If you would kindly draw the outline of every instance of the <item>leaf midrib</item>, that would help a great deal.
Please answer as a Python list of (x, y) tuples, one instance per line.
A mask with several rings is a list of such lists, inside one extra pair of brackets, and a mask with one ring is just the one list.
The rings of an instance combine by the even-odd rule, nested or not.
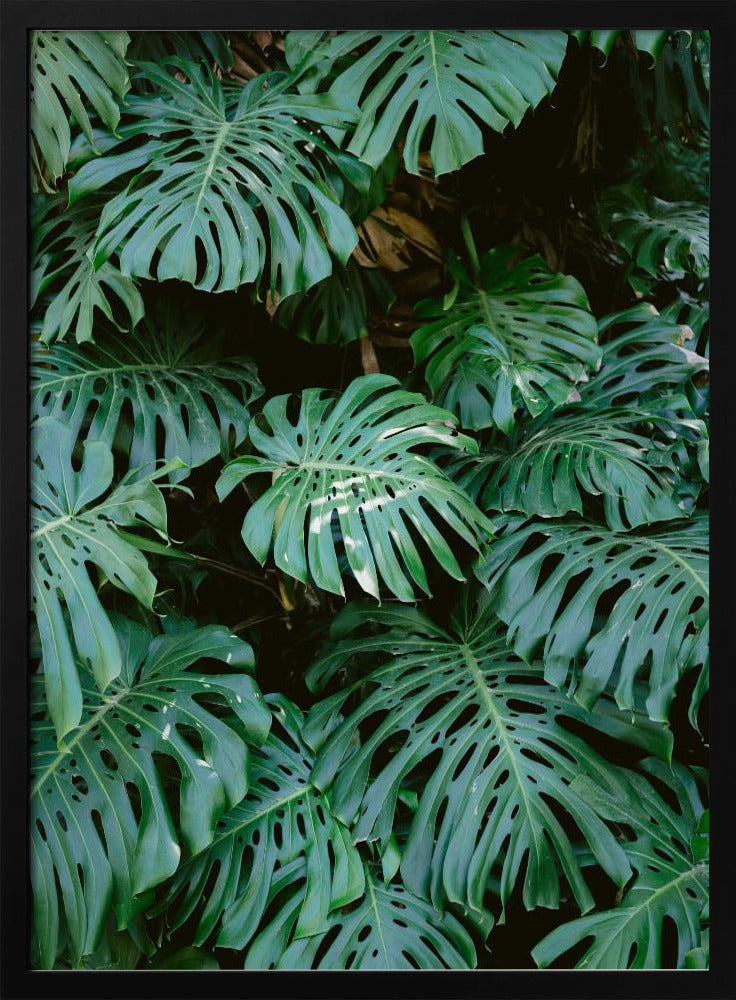
[(483, 702), (486, 706), (501, 740), (518, 788), (522, 797), (526, 814), (530, 821), (529, 826), (538, 864), (539, 860), (536, 837), (531, 819), (533, 813), (524, 782), (518, 768), (518, 763), (514, 749), (506, 730), (505, 723), (495, 704), (493, 697), (489, 691), (483, 674), (479, 666), (473, 651), (467, 644), (463, 643), (459, 647)]
[[(48, 380), (38, 380), (37, 391), (46, 390), (51, 386), (67, 384), (71, 382), (100, 377), (107, 375), (123, 375), (133, 372), (143, 371), (150, 374), (161, 372), (167, 373), (173, 378), (181, 378), (183, 372), (194, 372), (211, 368), (221, 368), (223, 361), (214, 361), (197, 364), (180, 364), (178, 360), (176, 362), (153, 365), (148, 364), (130, 365), (121, 365), (117, 367), (99, 368), (93, 368), (68, 375), (58, 376)], [(228, 358), (227, 361), (236, 361), (238, 358)], [(238, 377), (234, 372), (232, 378)]]
[(429, 45), (431, 50), (432, 62), (432, 68), (434, 76), (436, 92), (439, 100), (440, 109), (445, 128), (445, 133), (448, 137), (453, 156), (456, 162), (462, 164), (462, 157), (458, 150), (454, 134), (451, 128), (444, 102), (437, 64), (437, 56), (434, 36), (436, 31), (430, 30), (428, 34)]
[[(699, 872), (708, 870), (709, 863), (701, 863), (692, 866), (686, 871), (652, 892), (644, 902), (632, 907), (621, 907), (619, 912), (626, 913), (626, 919), (618, 926), (617, 936), (621, 935), (624, 928), (644, 910), (648, 909), (652, 904), (654, 899), (664, 893), (669, 892), (681, 882), (690, 879), (694, 879)], [(585, 961), (577, 968), (583, 968), (589, 963)], [(633, 885), (632, 891), (637, 886)]]
[(123, 688), (114, 696), (106, 701), (93, 713), (85, 724), (77, 729), (74, 735), (64, 747), (54, 758), (52, 762), (41, 776), (33, 785), (30, 796), (31, 801), (41, 789), (60, 763), (69, 757), (73, 749), (88, 731), (96, 725), (128, 692), (128, 688)]

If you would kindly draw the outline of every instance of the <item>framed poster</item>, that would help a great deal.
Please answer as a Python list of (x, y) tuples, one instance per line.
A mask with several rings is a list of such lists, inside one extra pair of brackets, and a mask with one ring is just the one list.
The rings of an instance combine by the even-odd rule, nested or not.
[[(2, 498), (2, 996), (300, 995), (305, 990), (363, 995), (731, 997), (736, 981), (726, 946), (732, 926), (730, 691), (723, 630), (732, 598), (727, 334), (717, 333), (711, 395), (710, 307), (727, 324), (726, 246), (733, 218), (727, 119), (733, 87), (732, 4), (525, 3), (5, 3), (3, 7)], [(710, 606), (716, 633), (715, 709), (710, 712)], [(715, 879), (710, 880), (710, 772), (712, 768)], [(711, 234), (721, 278), (710, 285)]]

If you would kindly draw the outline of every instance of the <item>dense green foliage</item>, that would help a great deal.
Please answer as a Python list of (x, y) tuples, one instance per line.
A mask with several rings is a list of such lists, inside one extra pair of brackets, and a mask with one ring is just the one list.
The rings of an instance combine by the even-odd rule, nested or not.
[(35, 32), (31, 52), (32, 283), (32, 475), (31, 868), (36, 968), (463, 969), (480, 967), (701, 968), (708, 966), (708, 37), (702, 31), (371, 31), (348, 32)]

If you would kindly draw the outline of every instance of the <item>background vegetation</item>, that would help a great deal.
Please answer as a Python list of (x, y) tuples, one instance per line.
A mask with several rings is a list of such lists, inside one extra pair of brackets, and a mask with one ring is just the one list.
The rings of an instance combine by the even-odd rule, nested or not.
[(32, 526), (33, 612), (31, 834), (36, 968), (700, 968), (708, 964), (707, 658), (708, 586), (708, 40), (703, 32), (42, 32), (32, 36)]

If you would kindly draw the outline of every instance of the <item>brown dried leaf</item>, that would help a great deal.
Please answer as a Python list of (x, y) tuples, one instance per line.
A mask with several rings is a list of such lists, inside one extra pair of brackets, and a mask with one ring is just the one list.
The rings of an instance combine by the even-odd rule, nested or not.
[(259, 74), (259, 70), (256, 69), (243, 59), (237, 52), (233, 52), (233, 63), (230, 74), (246, 80), (250, 80)]
[(251, 32), (251, 39), (263, 50), (269, 47), (273, 44), (273, 35), (271, 31), (257, 30)]
[(387, 270), (395, 272), (409, 267), (411, 255), (407, 253), (405, 239), (393, 235), (377, 220), (370, 216), (358, 230), (359, 242), (353, 253), (357, 263), (365, 267), (381, 267)]
[(438, 261), (442, 260), (442, 253), (440, 245), (431, 228), (419, 219), (401, 210), (384, 204), (374, 211), (373, 216), (386, 223), (397, 228), (407, 239), (411, 243), (429, 257)]
[(412, 259), (411, 247), (434, 260), (441, 261), (441, 247), (432, 230), (421, 220), (401, 209), (384, 205), (376, 209), (359, 229), (360, 242), (354, 253), (356, 261), (363, 267), (380, 267), (393, 272), (404, 270), (410, 266)]

